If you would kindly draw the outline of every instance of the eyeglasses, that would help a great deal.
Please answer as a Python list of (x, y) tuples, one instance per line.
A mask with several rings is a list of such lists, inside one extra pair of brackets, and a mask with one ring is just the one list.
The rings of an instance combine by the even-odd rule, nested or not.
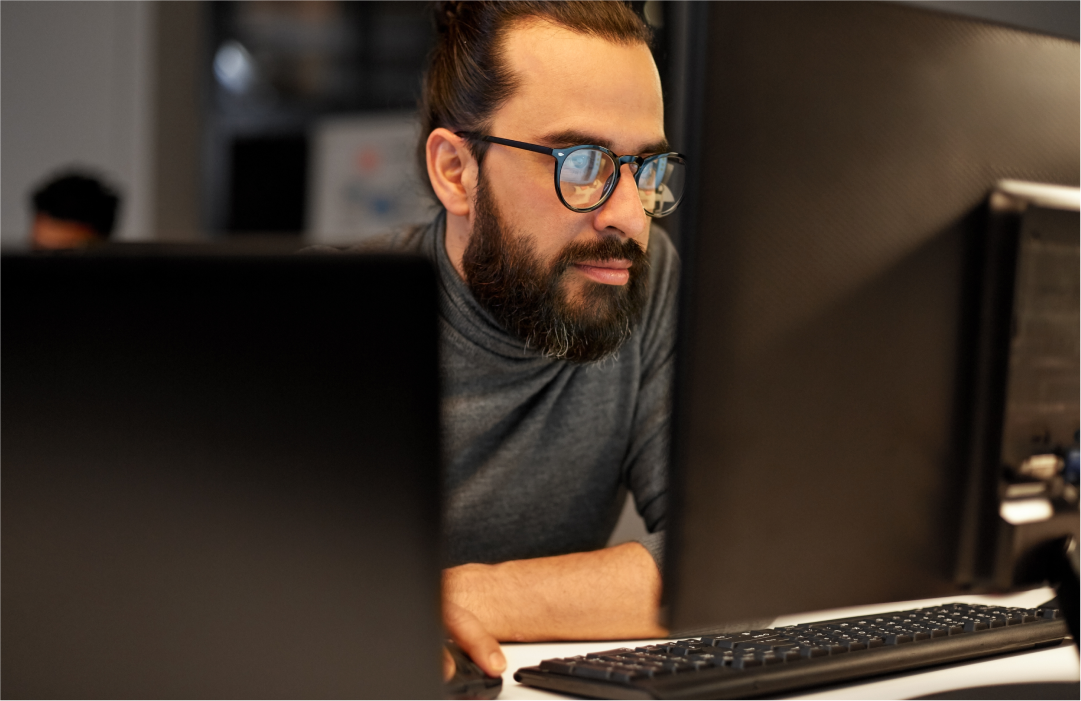
[(590, 212), (602, 206), (618, 186), (622, 165), (628, 165), (635, 179), (641, 203), (647, 215), (654, 218), (664, 217), (675, 210), (682, 198), (686, 179), (686, 158), (679, 153), (671, 152), (644, 157), (627, 155), (621, 157), (603, 146), (579, 145), (555, 149), (533, 144), (468, 132), (458, 132), (459, 136), (549, 155), (556, 158), (555, 179), (556, 193), (562, 203), (570, 210), (581, 213)]

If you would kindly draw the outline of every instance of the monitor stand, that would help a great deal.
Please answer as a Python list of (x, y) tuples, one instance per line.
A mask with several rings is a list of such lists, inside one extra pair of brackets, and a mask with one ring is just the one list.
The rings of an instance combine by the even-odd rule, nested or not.
[(957, 580), (990, 591), (1009, 591), (1046, 582), (1056, 587), (1058, 603), (1077, 645), (1078, 637), (1078, 392), (1080, 372), (1078, 358), (1078, 234), (1081, 188), (1008, 180), (999, 182), (989, 197), (982, 239), (983, 254), (973, 401), (973, 424), (966, 512)]

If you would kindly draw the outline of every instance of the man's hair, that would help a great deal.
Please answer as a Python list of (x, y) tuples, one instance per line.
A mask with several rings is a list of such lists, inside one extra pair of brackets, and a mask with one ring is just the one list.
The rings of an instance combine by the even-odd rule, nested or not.
[[(419, 108), (421, 129), (417, 153), (422, 181), (430, 184), (426, 174), (426, 143), (429, 135), (435, 128), (444, 127), (454, 131), (486, 132), (493, 113), (512, 96), (517, 86), (516, 78), (505, 64), (503, 40), (508, 30), (526, 21), (545, 21), (578, 33), (601, 38), (622, 45), (650, 44), (652, 37), (649, 26), (624, 2), (535, 1), (527, 0), (505, 2), (485, 0), (461, 2), (437, 2), (434, 9), (437, 32), (436, 44), (431, 53)], [(471, 140), (470, 149), (480, 164), (488, 147), (486, 142)]]
[(110, 188), (93, 176), (73, 172), (56, 177), (35, 191), (32, 196), (32, 201), (35, 212), (45, 214), (56, 219), (79, 222), (87, 225), (104, 238), (108, 238), (113, 229), (119, 204), (119, 196)]

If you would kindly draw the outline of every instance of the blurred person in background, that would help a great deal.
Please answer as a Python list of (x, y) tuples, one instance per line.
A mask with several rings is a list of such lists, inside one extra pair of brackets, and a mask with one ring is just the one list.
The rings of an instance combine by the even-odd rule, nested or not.
[(84, 173), (68, 172), (52, 179), (36, 190), (31, 197), (33, 213), (31, 238), (33, 249), (50, 250), (80, 248), (106, 242), (114, 230), (121, 198), (115, 191), (95, 177)]

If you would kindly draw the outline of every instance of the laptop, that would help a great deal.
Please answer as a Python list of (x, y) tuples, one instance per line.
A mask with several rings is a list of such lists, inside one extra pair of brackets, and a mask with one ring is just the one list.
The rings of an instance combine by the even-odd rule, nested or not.
[(435, 276), (426, 260), (402, 256), (99, 256), (5, 256), (0, 260), (2, 563), (2, 663), (0, 693), (5, 697), (129, 698), (440, 697), (439, 502), (438, 378)]

